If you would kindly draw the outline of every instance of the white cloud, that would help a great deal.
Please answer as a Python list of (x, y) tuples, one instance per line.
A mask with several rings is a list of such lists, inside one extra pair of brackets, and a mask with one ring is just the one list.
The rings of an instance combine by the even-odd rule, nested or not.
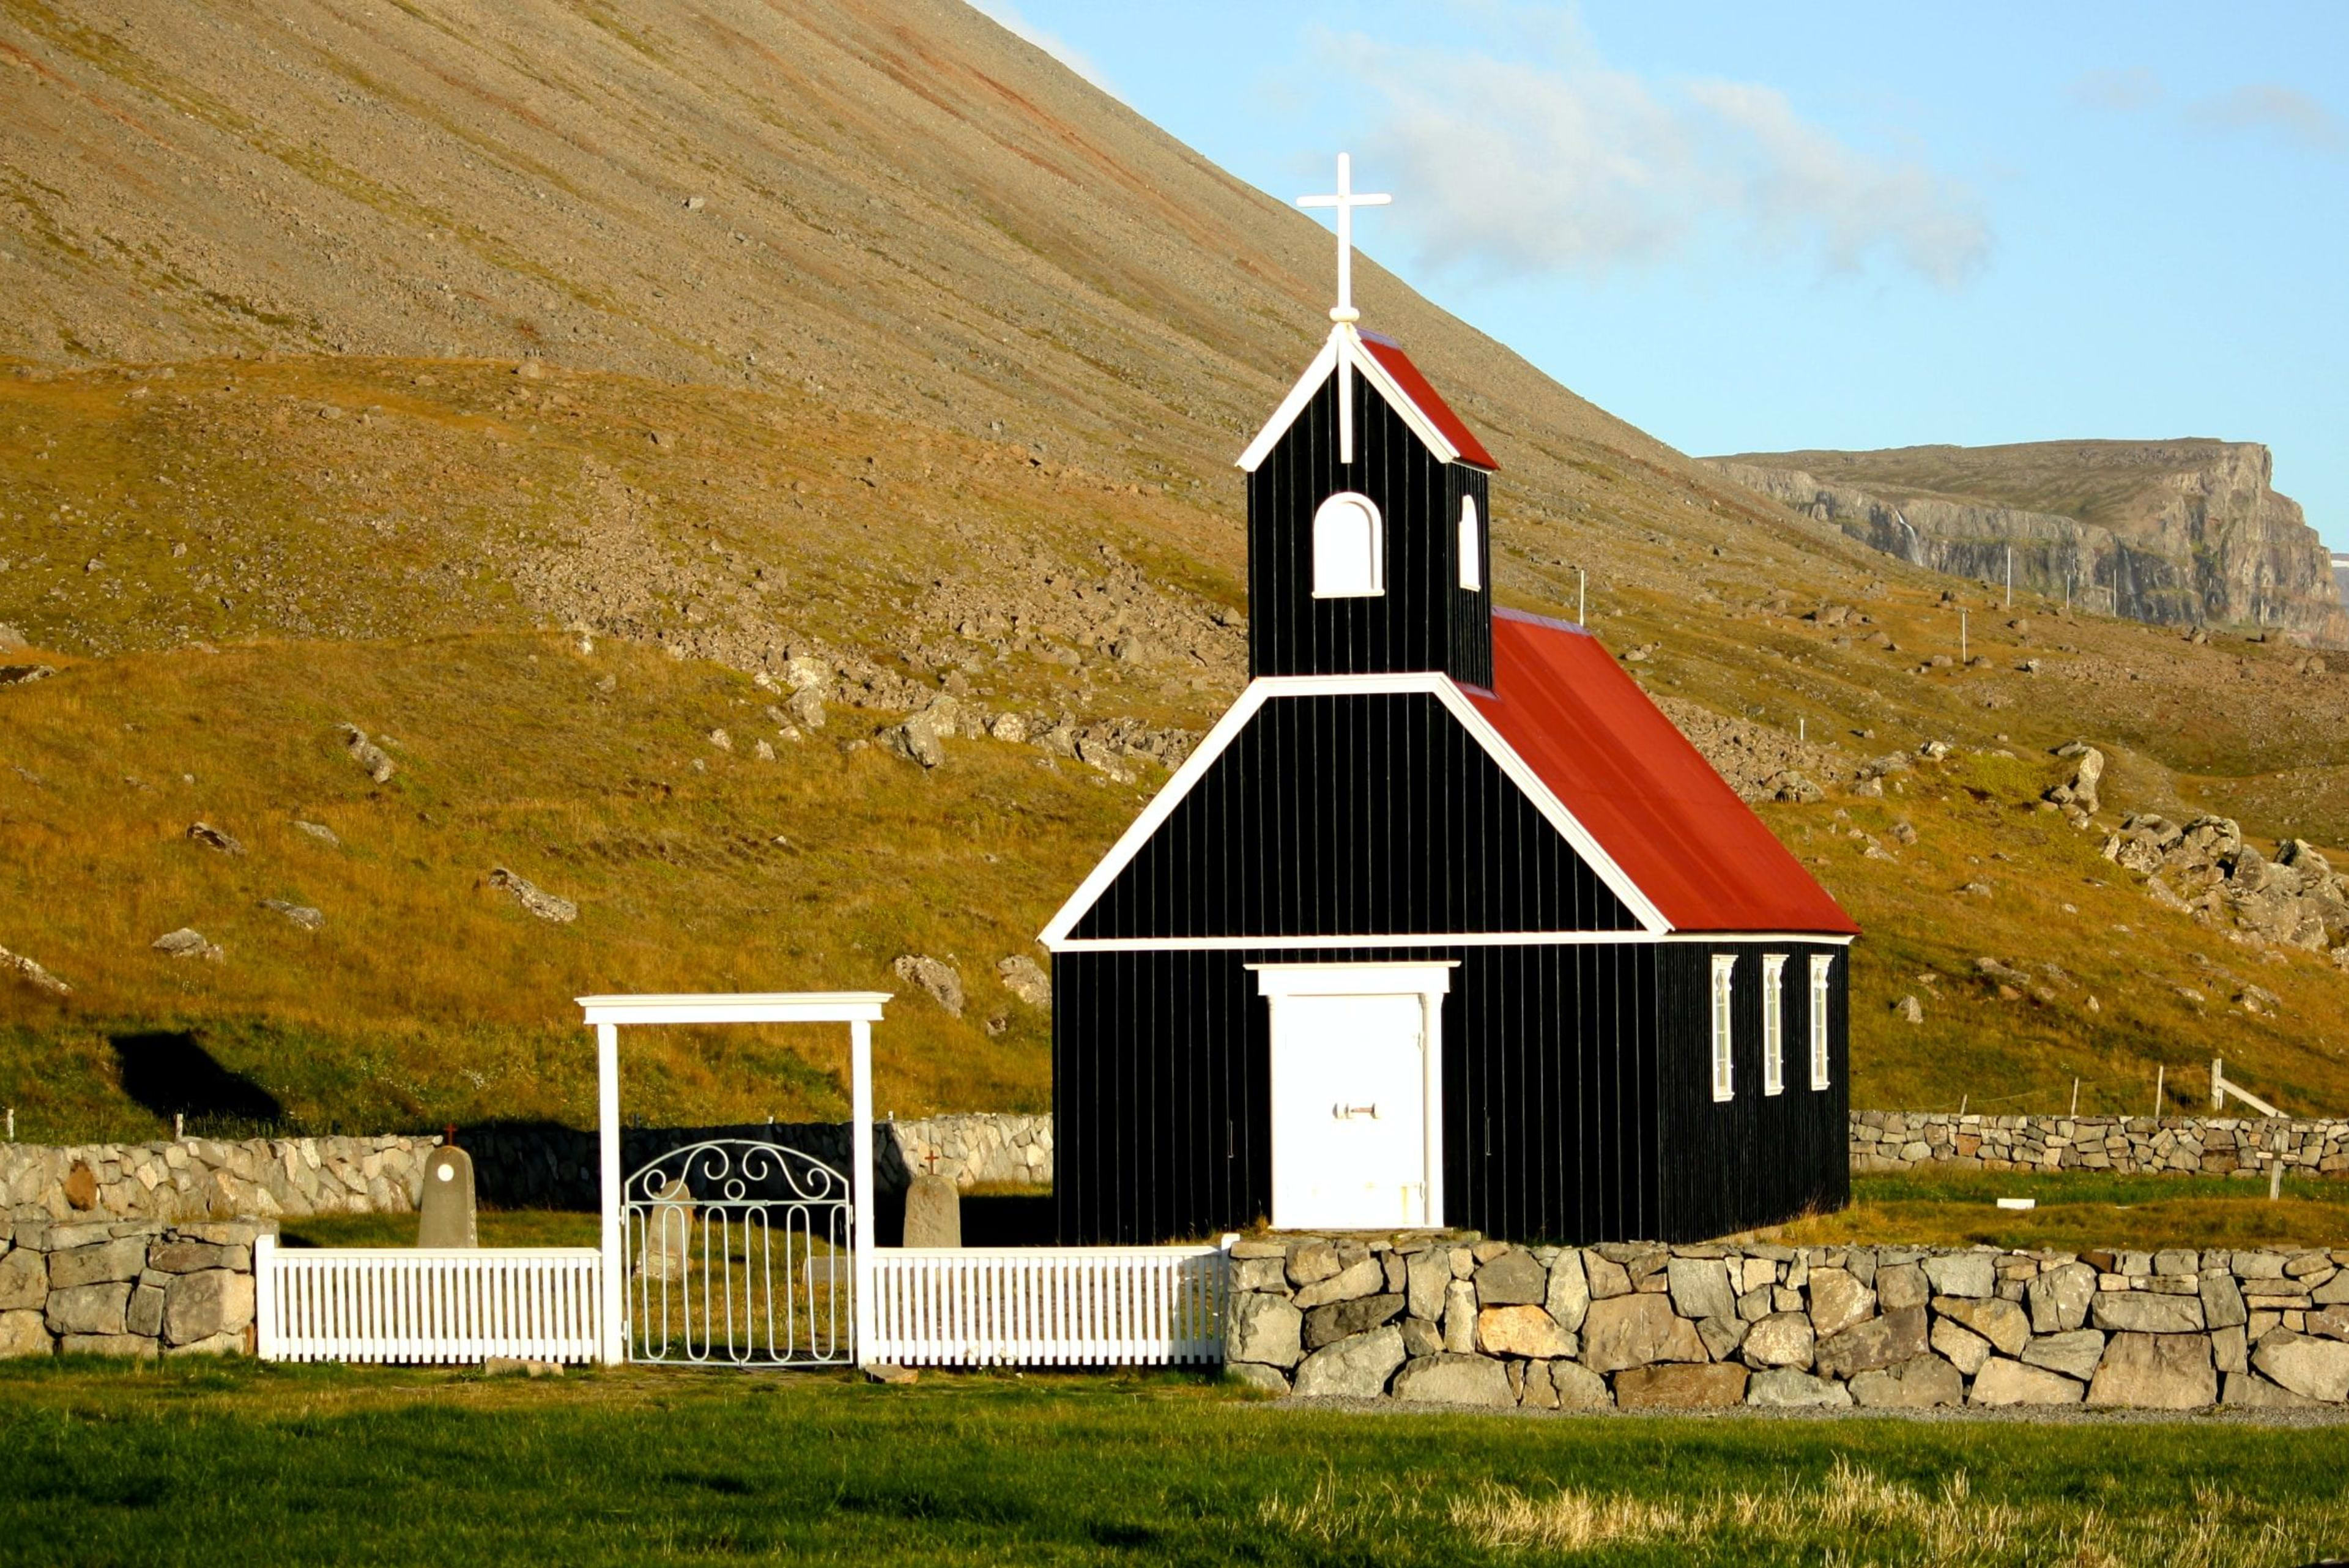
[(2313, 151), (2340, 152), (2349, 141), (2342, 121), (2313, 99), (2296, 89), (2275, 84), (2246, 84), (2193, 103), (2186, 110), (2189, 119), (2222, 130), (2271, 130)]
[[(2207, 131), (2275, 134), (2311, 151), (2336, 154), (2349, 150), (2349, 126), (2317, 99), (2298, 89), (2275, 83), (2248, 83), (2180, 104), (2176, 114), (2186, 125)], [(2164, 109), (2169, 100), (2164, 84), (2149, 69), (2137, 68), (2090, 72), (2074, 81), (2068, 95), (2088, 107), (2120, 113), (2143, 112)]]
[(1028, 22), (1008, 0), (965, 0), (970, 7), (1019, 38), (1045, 53), (1097, 88), (1122, 102), (1127, 100), (1090, 57), (1057, 35)]
[(1766, 87), (1709, 78), (1661, 84), (1606, 66), (1568, 20), (1542, 39), (1516, 28), (1509, 57), (1394, 49), (1355, 35), (1327, 45), (1377, 97), (1378, 119), (1364, 145), (1366, 173), (1411, 193), (1392, 211), (1432, 265), (1474, 274), (1513, 276), (1564, 270), (1592, 274), (1666, 261), (1709, 244), (1744, 244), (1814, 258), (1833, 272), (1862, 268), (1882, 255), (1942, 286), (1960, 286), (1983, 267), (1992, 234), (1971, 191), (1915, 161), (1861, 151), (1803, 119), (1784, 94)]

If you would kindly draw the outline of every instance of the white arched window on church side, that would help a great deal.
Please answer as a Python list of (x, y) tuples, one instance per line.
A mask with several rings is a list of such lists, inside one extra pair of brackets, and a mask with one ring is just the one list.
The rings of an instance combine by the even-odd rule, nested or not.
[(1481, 530), (1475, 500), (1473, 495), (1464, 493), (1458, 527), (1459, 584), (1462, 589), (1475, 591), (1482, 589), (1482, 551)]
[(1318, 508), (1313, 524), (1313, 594), (1314, 597), (1370, 597), (1383, 594), (1383, 547), (1381, 517), (1375, 504), (1361, 493), (1347, 492), (1330, 495)]

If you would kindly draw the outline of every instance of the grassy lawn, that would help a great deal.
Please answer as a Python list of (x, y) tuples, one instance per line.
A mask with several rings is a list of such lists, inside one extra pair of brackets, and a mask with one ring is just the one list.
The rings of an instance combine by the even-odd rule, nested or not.
[[(592, 1247), (600, 1244), (600, 1219), (595, 1213), (555, 1210), (482, 1210), (478, 1214), (478, 1241), (484, 1247)], [(419, 1220), (414, 1213), (318, 1216), (284, 1220), (280, 1233), (286, 1245), (320, 1248), (410, 1247), (416, 1245)]]
[(213, 1365), (140, 1369), (69, 1360), (0, 1371), (0, 1560), (43, 1563), (368, 1561), (627, 1563), (777, 1559), (870, 1563), (1064, 1563), (1123, 1560), (1271, 1563), (2290, 1563), (2349, 1546), (2349, 1508), (2340, 1492), (2349, 1428), (2194, 1423), (1394, 1416), (1268, 1405), (1185, 1376), (927, 1376), (913, 1389), (879, 1389), (830, 1377), (624, 1372), (533, 1383), (464, 1374)]
[[(1989, 1245), (2075, 1251), (2085, 1248), (2309, 1248), (2349, 1246), (2349, 1180), (2287, 1179), (2280, 1200), (2269, 1201), (2265, 1182), (2184, 1176), (2032, 1175), (1959, 1170), (1855, 1177), (1851, 1207), (1777, 1228), (1763, 1235), (1791, 1245)], [(598, 1219), (592, 1213), (537, 1210), (482, 1210), (479, 1237), (484, 1246), (595, 1246), (599, 1241)], [(285, 1220), (282, 1232), (289, 1245), (324, 1247), (413, 1246), (417, 1221), (412, 1214), (323, 1216)], [(1998, 1197), (2033, 1197), (2039, 1207), (2027, 1212), (1997, 1209)]]
[[(1806, 1219), (1768, 1233), (1787, 1244), (1991, 1244), (2007, 1248), (2075, 1251), (2085, 1248), (2309, 1248), (2349, 1246), (2349, 1181), (2287, 1178), (2280, 1199), (2269, 1201), (2265, 1181), (2178, 1176), (2036, 1175), (1959, 1170), (1854, 1177), (1852, 1204), (1841, 1212)], [(2000, 1197), (2033, 1198), (2038, 1206), (2023, 1212), (1996, 1208)]]

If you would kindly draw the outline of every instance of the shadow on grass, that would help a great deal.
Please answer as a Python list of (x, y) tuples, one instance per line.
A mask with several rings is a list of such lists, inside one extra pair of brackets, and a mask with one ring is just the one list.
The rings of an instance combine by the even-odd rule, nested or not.
[(122, 1090), (129, 1098), (161, 1119), (184, 1116), (190, 1132), (216, 1137), (247, 1137), (258, 1130), (275, 1131), (285, 1121), (285, 1108), (277, 1097), (254, 1080), (222, 1064), (190, 1032), (150, 1031), (110, 1035)]

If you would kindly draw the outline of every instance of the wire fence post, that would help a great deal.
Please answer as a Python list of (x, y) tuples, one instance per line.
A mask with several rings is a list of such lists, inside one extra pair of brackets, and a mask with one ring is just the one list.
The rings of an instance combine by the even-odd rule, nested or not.
[(2070, 1110), (2070, 1116), (2076, 1118), (2078, 1112), (2080, 1079), (2076, 1075), (2073, 1080)]
[(2160, 1116), (2164, 1094), (2164, 1080), (2166, 1073), (2166, 1064), (2159, 1064), (2157, 1072), (2157, 1083), (2153, 1108), (2153, 1117), (2158, 1123)]
[(1578, 566), (1578, 607), (1577, 625), (1588, 626), (1587, 603), (1587, 571)]

